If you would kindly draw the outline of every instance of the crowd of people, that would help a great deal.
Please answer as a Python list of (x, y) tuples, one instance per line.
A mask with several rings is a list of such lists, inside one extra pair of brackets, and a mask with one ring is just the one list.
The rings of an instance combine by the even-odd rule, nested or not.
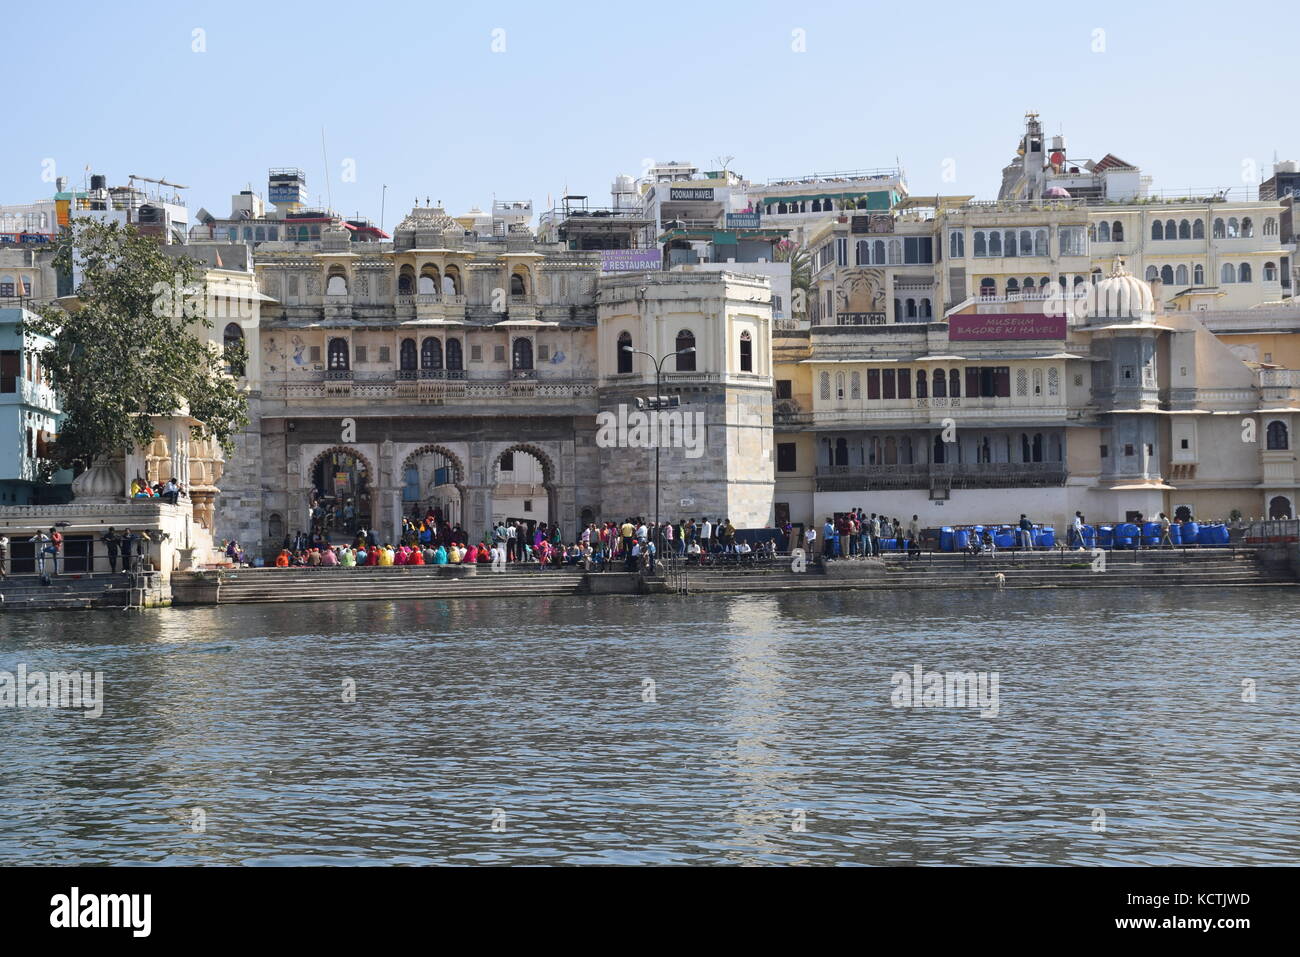
[[(905, 528), (899, 518), (867, 513), (859, 507), (833, 517), (827, 516), (821, 530), (821, 555), (824, 560), (880, 556), (887, 541), (892, 542), (894, 550), (907, 552), (911, 557), (919, 557), (921, 549), (921, 530), (918, 516), (914, 514)], [(818, 553), (818, 530), (814, 524), (804, 530), (804, 548), (810, 556)]]
[[(700, 565), (722, 555), (743, 564), (785, 549), (792, 530), (788, 524), (782, 532), (783, 543), (771, 536), (755, 543), (740, 535), (729, 519), (689, 518), (657, 525), (642, 517), (588, 524), (567, 541), (558, 524), (519, 519), (500, 520), (474, 540), (461, 524), (447, 521), (437, 509), (430, 509), (422, 516), (415, 512), (403, 518), (397, 542), (382, 539), (375, 530), (362, 528), (342, 543), (334, 542), (327, 524), (313, 524), (313, 532), (286, 536), (273, 563), (278, 567), (332, 567), (482, 564), (534, 565), (540, 568), (580, 567), (588, 570), (619, 566), (627, 570), (653, 570), (659, 557), (666, 554)], [(226, 559), (235, 564), (247, 564), (247, 557), (236, 541), (225, 544)]]
[(138, 477), (131, 482), (131, 498), (136, 499), (158, 499), (173, 505), (177, 504), (180, 497), (186, 494), (183, 486), (173, 477), (164, 482), (149, 483), (144, 479)]

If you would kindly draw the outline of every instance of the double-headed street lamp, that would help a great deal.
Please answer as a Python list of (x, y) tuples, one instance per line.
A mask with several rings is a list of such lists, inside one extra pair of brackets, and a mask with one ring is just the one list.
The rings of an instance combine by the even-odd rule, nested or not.
[[(692, 354), (696, 351), (694, 346), (668, 353), (657, 358), (652, 354), (635, 349), (630, 345), (623, 345), (623, 351), (646, 356), (654, 363), (656, 372), (656, 386), (655, 395), (645, 403), (652, 411), (670, 406), (669, 398), (660, 395), (661, 385), (662, 365), (670, 357)], [(659, 487), (660, 479), (660, 445), (661, 431), (655, 431), (655, 475), (654, 484), (655, 547), (658, 554), (660, 541), (660, 515), (659, 511), (660, 497)], [(657, 419), (654, 426), (658, 429)]]

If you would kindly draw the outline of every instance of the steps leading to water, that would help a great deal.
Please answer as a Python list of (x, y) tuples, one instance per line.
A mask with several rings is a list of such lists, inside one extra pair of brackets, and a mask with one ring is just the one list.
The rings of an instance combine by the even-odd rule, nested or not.
[(0, 611), (75, 610), (98, 607), (124, 607), (129, 603), (131, 584), (130, 576), (125, 574), (101, 574), (93, 576), (51, 576), (51, 585), (42, 585), (38, 575), (11, 576), (0, 581)]
[(540, 571), (535, 567), (508, 566), (504, 572), (494, 574), (489, 567), (479, 567), (474, 575), (454, 578), (436, 568), (390, 566), (360, 568), (268, 569), (240, 569), (221, 573), (219, 603), (311, 601), (349, 599), (385, 599), (491, 597), (506, 595), (517, 597), (572, 595), (586, 592), (584, 575), (573, 569)]

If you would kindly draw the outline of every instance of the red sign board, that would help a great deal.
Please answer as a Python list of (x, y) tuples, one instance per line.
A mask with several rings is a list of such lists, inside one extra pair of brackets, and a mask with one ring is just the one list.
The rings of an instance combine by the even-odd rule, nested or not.
[(1062, 340), (1066, 338), (1066, 316), (1049, 316), (1038, 313), (1019, 313), (1015, 314), (984, 314), (951, 316), (949, 322), (949, 341), (1024, 340)]

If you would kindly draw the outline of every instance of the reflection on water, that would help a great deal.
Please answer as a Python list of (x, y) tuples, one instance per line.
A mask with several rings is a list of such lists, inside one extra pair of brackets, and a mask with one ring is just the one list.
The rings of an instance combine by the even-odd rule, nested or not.
[[(5, 764), (0, 783), (0, 862), (107, 863), (1073, 863), (1291, 863), (1300, 851), (1295, 753), (1300, 721), (1295, 663), (1300, 595), (1284, 588), (1181, 591), (893, 593), (645, 599), (552, 597), (518, 604), (466, 600), (243, 606), (122, 614), (7, 615), (1, 620), (0, 669), (104, 671), (106, 705), (98, 720), (58, 709), (0, 708)], [(891, 708), (891, 675), (920, 664), (925, 670), (997, 672), (1001, 705), (995, 718), (968, 708)], [(1243, 701), (1243, 679), (1255, 680), (1255, 701)], [(492, 830), (493, 809), (504, 811), (504, 830)], [(347, 679), (356, 683), (355, 703), (343, 700)], [(642, 700), (646, 678), (654, 680), (654, 701)], [(195, 808), (201, 808), (207, 827), (194, 832)]]

